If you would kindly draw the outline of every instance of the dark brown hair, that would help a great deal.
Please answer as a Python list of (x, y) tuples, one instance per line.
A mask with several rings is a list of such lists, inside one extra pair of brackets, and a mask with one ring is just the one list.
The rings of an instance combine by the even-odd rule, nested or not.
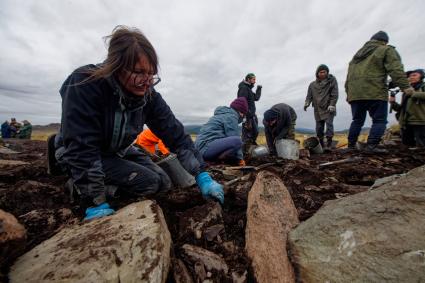
[(114, 28), (111, 35), (105, 37), (105, 43), (108, 44), (108, 52), (106, 60), (98, 68), (90, 70), (90, 76), (87, 81), (90, 81), (102, 78), (106, 78), (110, 76), (118, 73), (124, 70), (133, 71), (134, 67), (142, 54), (146, 56), (153, 69), (155, 75), (158, 71), (158, 58), (154, 47), (140, 30), (134, 27), (130, 28), (126, 26), (120, 25)]

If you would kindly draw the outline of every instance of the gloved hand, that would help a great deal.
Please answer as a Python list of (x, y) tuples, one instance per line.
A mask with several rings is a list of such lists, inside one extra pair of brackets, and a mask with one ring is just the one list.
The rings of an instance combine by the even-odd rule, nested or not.
[(327, 110), (331, 113), (335, 113), (336, 111), (336, 107), (334, 106), (330, 106), (332, 105), (328, 106), (328, 109)]
[(224, 203), (224, 197), (223, 186), (212, 179), (208, 173), (206, 172), (202, 172), (197, 175), (195, 179), (196, 179), (197, 184), (204, 198), (208, 198), (212, 197), (216, 199), (222, 204)]
[(261, 89), (262, 87), (262, 85), (257, 85), (257, 88)]
[(306, 102), (304, 106), (304, 111), (307, 111), (308, 106), (309, 108), (310, 103)]
[(86, 218), (85, 216), (84, 220), (91, 220), (97, 218), (99, 218), (113, 214), (116, 212), (112, 209), (110, 207), (108, 203), (105, 202), (95, 207), (90, 207), (86, 209)]
[(411, 96), (414, 92), (415, 91), (413, 87), (409, 87), (409, 88), (403, 90), (403, 93), (407, 96)]
[(239, 160), (238, 164), (240, 165), (238, 166), (246, 166), (246, 164), (245, 160), (241, 159), (243, 160)]

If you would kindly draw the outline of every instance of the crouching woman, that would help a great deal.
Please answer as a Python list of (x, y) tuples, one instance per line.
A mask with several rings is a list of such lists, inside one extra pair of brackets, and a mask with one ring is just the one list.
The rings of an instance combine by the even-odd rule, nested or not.
[(231, 163), (238, 162), (239, 165), (245, 165), (242, 150), (242, 142), (239, 131), (238, 124), (240, 124), (248, 111), (248, 104), (245, 97), (240, 97), (231, 102), (230, 107), (224, 106), (220, 106), (215, 109), (214, 114), (205, 125), (203, 125), (195, 142), (195, 146), (199, 150), (206, 161), (222, 161)]
[(213, 197), (223, 203), (224, 197), (222, 186), (213, 180), (204, 169), (204, 161), (196, 149), (189, 135), (185, 134), (183, 126), (176, 118), (168, 105), (154, 87), (160, 80), (157, 75), (158, 69), (158, 60), (155, 50), (149, 41), (138, 29), (118, 26), (109, 37), (108, 53), (105, 62), (95, 65), (86, 65), (75, 70), (65, 81), (60, 90), (62, 101), (62, 114), (61, 129), (55, 140), (56, 157), (69, 173), (74, 186), (81, 194), (81, 199), (91, 207), (86, 210), (86, 219), (97, 218), (111, 214), (115, 211), (107, 204), (105, 186), (112, 185), (138, 195), (147, 195), (170, 189), (171, 183), (165, 172), (131, 144), (146, 124), (165, 144), (172, 152), (176, 153), (180, 162), (187, 171), (194, 175), (204, 197)]

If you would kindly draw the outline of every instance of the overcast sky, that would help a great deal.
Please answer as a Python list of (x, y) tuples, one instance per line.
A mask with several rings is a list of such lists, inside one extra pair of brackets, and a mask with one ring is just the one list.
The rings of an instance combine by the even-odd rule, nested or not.
[(263, 85), (263, 96), (256, 106), (259, 116), (275, 103), (284, 102), (293, 106), (298, 114), (297, 127), (314, 128), (313, 110), (304, 113), (302, 109), (308, 85), (314, 78), (315, 68), (322, 63), (326, 63), (339, 82), (340, 92), (335, 123), (337, 129), (348, 129), (351, 119), (350, 107), (345, 100), (344, 84), (348, 63), (356, 51), (377, 31), (384, 30), (389, 34), (390, 44), (395, 45), (402, 57), (406, 70), (425, 66), (425, 0), (394, 0), (376, 1), (362, 0), (280, 1), (276, 0), (248, 1), (217, 0), (213, 1), (161, 1), (118, 1), (68, 1), (50, 0), (36, 1), (0, 0), (0, 121), (14, 117), (19, 120), (28, 119), (34, 124), (46, 124), (60, 121), (61, 101), (58, 90), (66, 77), (78, 66), (104, 61), (106, 50), (102, 37), (109, 34), (115, 26), (120, 24), (137, 27), (142, 30), (156, 48), (160, 61), (160, 74), (162, 81), (157, 88), (180, 120), (185, 124), (203, 123), (211, 116), (215, 107), (229, 104), (236, 96), (237, 86), (247, 72), (255, 72), (258, 83)]

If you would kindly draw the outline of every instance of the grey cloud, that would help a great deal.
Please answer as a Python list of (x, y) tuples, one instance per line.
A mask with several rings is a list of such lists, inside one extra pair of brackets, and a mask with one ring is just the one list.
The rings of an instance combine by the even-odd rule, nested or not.
[(60, 99), (58, 91), (62, 83), (72, 70), (84, 64), (101, 62), (105, 58), (106, 50), (102, 37), (109, 34), (117, 24), (139, 27), (153, 43), (160, 57), (162, 83), (157, 87), (177, 116), (184, 123), (204, 123), (218, 105), (227, 105), (235, 98), (238, 84), (247, 72), (256, 72), (258, 83), (263, 85), (263, 96), (257, 105), (259, 116), (275, 103), (284, 102), (292, 105), (298, 112), (298, 126), (314, 128), (312, 109), (305, 113), (302, 108), (308, 85), (313, 80), (316, 67), (322, 63), (327, 64), (339, 82), (340, 94), (337, 110), (336, 129), (348, 128), (351, 118), (349, 105), (345, 102), (344, 83), (348, 63), (355, 52), (378, 30), (386, 30), (390, 36), (390, 44), (395, 45), (402, 56), (406, 69), (422, 67), (425, 58), (423, 20), (424, 2), (420, 0), (402, 1), (392, 0), (376, 2), (364, 0), (346, 1), (335, 0), (325, 1), (241, 1), (230, 1), (220, 0), (209, 2), (191, 0), (175, 1), (87, 1), (79, 0), (71, 1), (37, 0), (21, 1), (4, 0), (0, 2), (0, 35), (2, 39), (2, 51), (0, 55), (0, 120), (19, 115), (18, 119), (30, 119), (36, 124), (60, 121)]

